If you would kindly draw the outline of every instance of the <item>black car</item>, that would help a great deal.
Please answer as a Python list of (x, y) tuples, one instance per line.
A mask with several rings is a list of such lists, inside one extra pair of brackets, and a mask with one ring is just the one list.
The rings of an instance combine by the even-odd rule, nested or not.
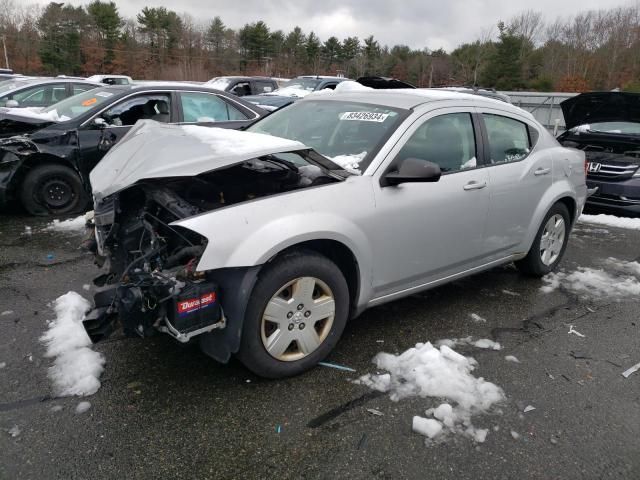
[(111, 147), (130, 130), (137, 121), (148, 119), (166, 123), (202, 125), (236, 129), (248, 125), (267, 112), (230, 94), (201, 86), (169, 85), (149, 85), (105, 86), (69, 98), (39, 112), (29, 111), (23, 115), (16, 113), (2, 115), (0, 122), (0, 134), (21, 133), (12, 137), (0, 139), (0, 207), (17, 199), (30, 214), (64, 214), (81, 211), (87, 206), (90, 195), (89, 173)]
[(640, 214), (640, 94), (619, 92), (591, 92), (581, 94), (566, 100), (560, 104), (563, 112), (567, 130), (558, 137), (559, 142), (564, 146), (577, 148), (585, 152), (587, 162), (587, 184), (590, 189), (598, 188), (587, 200), (586, 207), (595, 210), (609, 211), (616, 213), (636, 215)]
[(238, 96), (243, 96), (256, 95), (273, 92), (278, 89), (278, 85), (276, 81), (269, 77), (226, 76), (224, 77), (216, 77), (203, 84), (209, 87), (228, 92)]

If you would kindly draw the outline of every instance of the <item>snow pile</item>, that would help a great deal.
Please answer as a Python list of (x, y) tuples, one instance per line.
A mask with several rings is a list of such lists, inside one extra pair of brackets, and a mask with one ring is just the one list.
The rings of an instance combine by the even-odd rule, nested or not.
[(445, 345), (438, 348), (428, 342), (418, 344), (399, 355), (380, 353), (373, 359), (377, 367), (388, 372), (380, 374), (366, 374), (355, 382), (383, 392), (388, 392), (392, 401), (413, 397), (446, 399), (448, 403), (442, 403), (438, 407), (427, 409), (424, 416), (434, 418), (413, 417), (413, 430), (430, 438), (435, 438), (447, 432), (465, 435), (479, 442), (484, 442), (488, 430), (473, 427), (472, 416), (489, 411), (491, 407), (505, 398), (503, 390), (495, 384), (486, 381), (481, 377), (477, 378), (471, 375), (478, 363), (472, 358), (464, 357)]
[(70, 292), (57, 298), (54, 302), (54, 310), (57, 318), (49, 323), (49, 329), (40, 339), (46, 347), (45, 357), (54, 358), (54, 363), (49, 369), (48, 376), (53, 382), (56, 395), (63, 396), (77, 395), (82, 396), (95, 394), (101, 385), (99, 378), (104, 369), (105, 358), (100, 353), (93, 351), (90, 347), (92, 343), (82, 325), (82, 319), (90, 307), (90, 303), (76, 292)]
[(582, 214), (579, 218), (578, 222), (584, 223), (600, 225), (619, 228), (627, 229), (640, 230), (640, 218), (631, 218), (619, 217), (612, 215), (603, 214), (591, 215)]
[(580, 267), (576, 271), (569, 273), (563, 272), (551, 273), (543, 277), (543, 281), (547, 284), (539, 289), (544, 293), (549, 293), (557, 289), (561, 286), (565, 289), (577, 294), (583, 294), (593, 297), (610, 297), (617, 298), (640, 295), (640, 263), (636, 262), (621, 261), (614, 258), (609, 258), (604, 263), (608, 270)]
[(284, 87), (274, 91), (265, 93), (262, 95), (273, 96), (282, 96), (287, 97), (302, 98), (312, 93), (312, 90), (308, 90), (304, 88), (299, 85), (291, 85), (293, 86)]
[(64, 233), (76, 232), (80, 232), (84, 230), (86, 226), (86, 219), (84, 214), (75, 218), (61, 221), (57, 219), (55, 219), (44, 228), (44, 230), (49, 231), (66, 232)]
[(471, 313), (470, 316), (473, 321), (477, 323), (486, 323), (486, 319), (475, 313)]
[(334, 90), (336, 92), (352, 92), (367, 91), (371, 91), (375, 89), (365, 86), (355, 81), (343, 81), (338, 84)]
[(358, 154), (352, 154), (340, 155), (333, 157), (327, 157), (332, 161), (343, 168), (345, 170), (351, 173), (359, 175), (362, 173), (359, 169), (359, 163), (367, 154), (366, 150)]
[(438, 346), (446, 346), (452, 348), (458, 345), (470, 345), (479, 348), (484, 349), (501, 350), (502, 346), (499, 343), (489, 339), (479, 339), (474, 341), (471, 336), (463, 338), (443, 339), (437, 341), (436, 344)]

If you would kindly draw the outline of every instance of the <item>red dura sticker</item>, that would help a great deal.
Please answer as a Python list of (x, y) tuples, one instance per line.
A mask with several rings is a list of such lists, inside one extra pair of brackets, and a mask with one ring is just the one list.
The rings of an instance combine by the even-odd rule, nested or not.
[(179, 301), (177, 306), (179, 315), (189, 314), (200, 309), (207, 307), (216, 302), (216, 296), (215, 292), (211, 292), (203, 295), (198, 298), (195, 298), (184, 300)]

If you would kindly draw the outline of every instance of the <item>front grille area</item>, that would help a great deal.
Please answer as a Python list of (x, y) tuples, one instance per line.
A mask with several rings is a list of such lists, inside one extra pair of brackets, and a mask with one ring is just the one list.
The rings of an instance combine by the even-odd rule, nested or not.
[[(620, 165), (608, 164), (599, 164), (596, 162), (590, 162), (589, 165), (588, 177), (598, 178), (605, 179), (603, 178), (612, 179), (619, 179), (630, 178), (637, 171), (639, 166), (635, 164), (624, 164)], [(593, 171), (595, 165), (599, 165), (599, 169), (597, 172)]]

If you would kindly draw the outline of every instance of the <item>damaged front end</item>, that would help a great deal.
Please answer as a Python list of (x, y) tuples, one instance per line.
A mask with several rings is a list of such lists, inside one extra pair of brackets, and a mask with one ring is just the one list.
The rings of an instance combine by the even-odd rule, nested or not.
[[(230, 156), (213, 168), (208, 154), (201, 157), (202, 166), (191, 165), (183, 170), (193, 175), (164, 177), (164, 169), (157, 167), (154, 178), (145, 177), (137, 163), (133, 184), (111, 193), (112, 180), (101, 192), (110, 191), (107, 196), (96, 194), (95, 186), (99, 172), (93, 171), (95, 236), (93, 244), (97, 262), (105, 272), (93, 282), (99, 287), (94, 297), (95, 307), (84, 320), (85, 329), (95, 343), (113, 333), (118, 321), (126, 335), (146, 337), (162, 331), (183, 344), (198, 336), (205, 352), (221, 361), (226, 361), (238, 347), (245, 305), (257, 275), (258, 267), (233, 268), (205, 271), (198, 271), (199, 259), (208, 245), (208, 239), (188, 229), (175, 225), (176, 221), (263, 197), (343, 180), (348, 174), (337, 167), (335, 172), (323, 167), (323, 162), (330, 166), (330, 162), (311, 150), (294, 145), (296, 151), (268, 153), (262, 147), (257, 157), (246, 151), (240, 156)], [(122, 154), (122, 145), (127, 148), (126, 139), (108, 155)], [(234, 137), (243, 132), (230, 132), (223, 135)], [(278, 150), (293, 146), (284, 144)], [(128, 167), (120, 165), (119, 173)], [(116, 181), (127, 183), (122, 177)]]

